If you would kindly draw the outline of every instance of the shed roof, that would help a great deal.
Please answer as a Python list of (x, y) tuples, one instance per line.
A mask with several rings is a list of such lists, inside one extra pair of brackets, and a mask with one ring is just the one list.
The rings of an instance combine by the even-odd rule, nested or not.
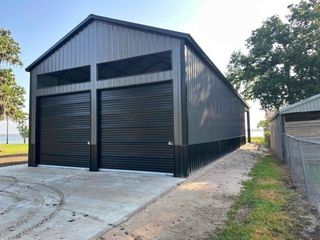
[(70, 39), (76, 34), (92, 22), (96, 20), (107, 22), (113, 24), (119, 25), (139, 30), (156, 33), (169, 36), (183, 39), (187, 45), (194, 49), (197, 54), (222, 78), (225, 83), (232, 91), (243, 103), (247, 108), (249, 108), (248, 104), (244, 100), (238, 92), (234, 89), (232, 85), (215, 65), (200, 47), (192, 37), (191, 35), (186, 33), (164, 29), (145, 25), (124, 21), (91, 14), (85, 19), (54, 45), (48, 50), (33, 62), (26, 68), (26, 71), (30, 72), (32, 69), (43, 61)]
[(297, 113), (298, 112), (305, 112), (320, 111), (320, 94), (319, 94), (312, 96), (296, 103), (292, 104), (282, 108), (274, 114), (271, 120), (272, 120), (279, 114)]
[(305, 99), (296, 103), (289, 105), (280, 109), (280, 114), (294, 113), (297, 112), (303, 112), (320, 111), (320, 94), (318, 94), (311, 97)]

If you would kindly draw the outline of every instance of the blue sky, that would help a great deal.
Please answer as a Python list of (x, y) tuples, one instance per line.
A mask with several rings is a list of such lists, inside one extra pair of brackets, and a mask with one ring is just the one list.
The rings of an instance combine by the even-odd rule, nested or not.
[[(59, 0), (52, 1), (36, 0), (26, 0), (22, 1), (0, 1), (2, 9), (5, 9), (0, 16), (0, 27), (10, 29), (15, 40), (19, 42), (22, 52), (21, 56), (24, 66), (15, 68), (17, 82), (28, 90), (29, 85), (29, 75), (23, 70), (27, 66), (62, 37), (91, 13), (130, 21), (171, 28), (179, 27), (188, 17), (188, 13), (200, 6), (201, 1), (193, 1), (185, 5), (183, 1), (143, 1), (139, 0), (131, 1), (105, 1), (99, 0), (81, 1)], [(176, 10), (184, 7), (184, 11), (178, 11)], [(173, 15), (176, 17), (167, 17)]]
[[(14, 68), (17, 82), (25, 88), (27, 92), (26, 100), (28, 99), (29, 83), (29, 74), (24, 71), (25, 68), (91, 13), (108, 17), (120, 19), (190, 33), (220, 69), (225, 72), (229, 57), (232, 51), (243, 48), (245, 39), (249, 37), (252, 30), (260, 26), (262, 21), (273, 14), (284, 16), (288, 13), (286, 7), (291, 3), (299, 2), (295, 0), (218, 0), (137, 0), (133, 1), (125, 0), (91, 0), (87, 1), (81, 0), (76, 1), (66, 0), (14, 0), (10, 1), (0, 0), (2, 12), (0, 16), (0, 27), (11, 30), (15, 40), (19, 42), (22, 51), (21, 56), (24, 66)], [(251, 102), (253, 114), (252, 125), (255, 126), (257, 121), (263, 117), (263, 112), (259, 111), (259, 105)], [(0, 134), (4, 132), (4, 122), (0, 123)], [(10, 131), (15, 133), (15, 125), (11, 124)]]

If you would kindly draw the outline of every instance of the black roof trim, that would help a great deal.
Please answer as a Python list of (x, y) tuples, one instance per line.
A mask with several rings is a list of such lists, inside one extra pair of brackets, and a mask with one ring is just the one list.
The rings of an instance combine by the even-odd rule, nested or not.
[(107, 22), (118, 25), (126, 26), (127, 27), (145, 31), (158, 33), (161, 34), (173, 37), (181, 38), (185, 40), (187, 44), (195, 50), (198, 54), (211, 68), (215, 72), (221, 77), (226, 84), (232, 91), (232, 92), (236, 94), (248, 109), (250, 109), (248, 105), (240, 95), (234, 88), (232, 85), (215, 65), (205, 53), (191, 36), (191, 35), (186, 33), (164, 29), (145, 25), (124, 21), (105, 17), (91, 14), (85, 19), (66, 35), (49, 49), (26, 68), (25, 70), (29, 72), (37, 65), (60, 47), (66, 42), (88, 25), (95, 20)]

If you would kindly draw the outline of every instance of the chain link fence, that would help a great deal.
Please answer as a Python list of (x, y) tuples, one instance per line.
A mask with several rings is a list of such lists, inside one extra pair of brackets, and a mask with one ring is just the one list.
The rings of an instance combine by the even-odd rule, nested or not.
[(297, 186), (298, 190), (304, 191), (308, 196), (312, 202), (316, 205), (320, 212), (320, 141), (313, 141), (295, 137), (290, 135), (284, 134), (285, 158), (290, 170), (294, 184)]

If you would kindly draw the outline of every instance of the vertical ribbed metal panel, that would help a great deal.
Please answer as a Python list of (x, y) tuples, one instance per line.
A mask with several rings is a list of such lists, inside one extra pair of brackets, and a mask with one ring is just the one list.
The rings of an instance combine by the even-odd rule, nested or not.
[(222, 79), (219, 79), (218, 75), (213, 72), (189, 47), (185, 46), (185, 58), (187, 94), (188, 129), (188, 140), (190, 145), (194, 144), (210, 142), (220, 140), (245, 136), (245, 121), (244, 119), (245, 107), (238, 97), (223, 83)]
[(176, 46), (179, 40), (175, 38), (149, 32), (139, 31), (122, 26), (110, 24), (102, 21), (97, 21), (97, 47), (101, 50), (97, 52), (97, 62), (103, 62), (126, 58), (169, 50)]
[(65, 44), (42, 62), (37, 66), (36, 65), (36, 70), (37, 74), (57, 71), (76, 67), (81, 66), (90, 65), (92, 61), (91, 60), (93, 56), (93, 49), (94, 45), (93, 43), (94, 39), (93, 32), (93, 28), (94, 24), (92, 23), (83, 29), (72, 38)]
[(187, 171), (188, 175), (198, 169), (208, 164), (214, 160), (224, 155), (225, 154), (235, 150), (242, 145), (246, 143), (245, 135), (240, 137), (231, 138), (205, 143), (195, 144), (188, 146), (188, 167)]
[(39, 100), (38, 113), (39, 118), (38, 131), (38, 160), (40, 164), (59, 165), (77, 167), (89, 167), (90, 153), (90, 145), (87, 144), (90, 140), (90, 93), (86, 92), (87, 93), (81, 93), (40, 98)]
[(174, 145), (168, 145), (169, 141), (173, 142), (173, 113), (172, 104), (173, 100), (172, 89), (172, 81), (154, 84), (138, 85), (130, 87), (118, 88), (100, 91), (99, 98), (99, 114), (98, 116), (100, 125), (99, 130), (100, 139), (98, 147), (100, 154), (100, 168), (124, 169), (146, 171), (167, 172), (172, 173), (174, 169)]

